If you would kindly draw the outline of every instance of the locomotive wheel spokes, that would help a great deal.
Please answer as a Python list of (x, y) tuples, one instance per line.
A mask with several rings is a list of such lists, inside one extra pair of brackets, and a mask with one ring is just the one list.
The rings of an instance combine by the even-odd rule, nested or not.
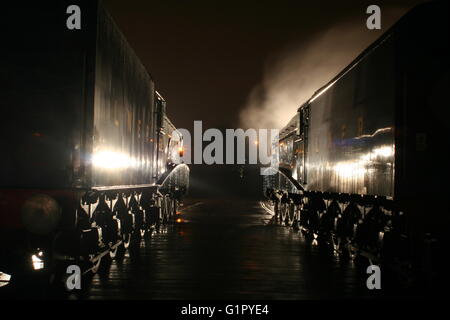
[(289, 217), (288, 219), (289, 214), (288, 209), (289, 211), (288, 207), (289, 208), (288, 204), (283, 204), (282, 209), (282, 218), (281, 222), (285, 224), (287, 227), (288, 223), (288, 221)]
[(109, 255), (105, 255), (100, 261), (100, 262), (97, 273), (103, 277), (107, 276), (109, 273), (110, 268), (112, 263), (112, 259)]
[(278, 215), (280, 214), (279, 211), (279, 203), (278, 201), (274, 201), (274, 219), (273, 219), (275, 223), (278, 219)]
[(282, 220), (282, 209), (281, 204), (278, 209), (277, 216), (276, 214), (276, 219), (277, 223), (281, 222)]
[(168, 225), (171, 221), (171, 212), (170, 214), (171, 206), (171, 202), (170, 198), (167, 198), (166, 201), (166, 221)]
[(297, 231), (299, 230), (299, 221), (297, 217), (297, 214), (295, 214), (294, 217), (292, 224), (292, 228)]
[(176, 217), (179, 205), (178, 207), (178, 200), (174, 199), (172, 200), (173, 202), (173, 206), (171, 212), (172, 216), (172, 220), (175, 221), (176, 219)]
[(287, 206), (287, 225), (290, 226), (294, 226), (295, 216), (295, 208), (292, 203)]
[(129, 233), (127, 233), (123, 235), (123, 238), (122, 245), (124, 249), (128, 249), (129, 246), (131, 242), (131, 234)]
[(171, 221), (171, 200), (168, 196), (166, 199), (166, 211), (167, 223), (170, 223)]
[(167, 224), (168, 223), (167, 210), (167, 200), (165, 197), (162, 203), (162, 213), (163, 217), (162, 222), (163, 224)]
[(286, 218), (285, 222), (287, 226), (291, 226), (292, 225), (293, 217), (291, 209), (291, 205), (289, 204), (287, 204), (286, 207)]
[(348, 246), (348, 242), (346, 240), (342, 240), (341, 238), (341, 240), (339, 243), (339, 251), (342, 257), (346, 259), (351, 259), (352, 257), (352, 255), (350, 251)]
[(297, 230), (301, 229), (300, 228), (300, 213), (301, 215), (300, 207), (295, 207), (295, 212), (294, 225), (293, 227)]
[(118, 246), (114, 246), (111, 250), (110, 248), (109, 254), (111, 258), (111, 259), (115, 259), (117, 255), (118, 251)]
[(149, 227), (151, 228), (147, 228), (145, 233), (143, 237), (144, 241), (148, 241), (152, 238), (151, 237), (153, 231), (153, 227)]
[(280, 203), (279, 206), (278, 214), (277, 218), (278, 218), (277, 220), (281, 223), (283, 222), (284, 216), (284, 205)]
[(284, 222), (286, 226), (290, 226), (291, 224), (290, 207), (289, 203), (288, 205), (287, 203), (285, 206), (285, 217)]
[(171, 198), (167, 198), (167, 222), (170, 223), (172, 222), (172, 200)]
[(125, 254), (125, 252), (129, 247), (131, 242), (131, 238), (132, 238), (130, 233), (126, 233), (122, 235), (122, 241), (120, 245), (118, 246), (117, 250), (116, 259), (121, 258), (123, 258)]

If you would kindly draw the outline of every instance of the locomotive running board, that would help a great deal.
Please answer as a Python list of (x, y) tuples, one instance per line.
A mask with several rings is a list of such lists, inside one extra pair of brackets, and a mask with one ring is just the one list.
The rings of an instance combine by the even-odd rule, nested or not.
[(141, 184), (139, 185), (123, 185), (109, 186), (97, 187), (93, 187), (91, 190), (99, 192), (112, 191), (123, 190), (142, 189), (154, 189), (156, 190), (161, 186), (157, 184)]

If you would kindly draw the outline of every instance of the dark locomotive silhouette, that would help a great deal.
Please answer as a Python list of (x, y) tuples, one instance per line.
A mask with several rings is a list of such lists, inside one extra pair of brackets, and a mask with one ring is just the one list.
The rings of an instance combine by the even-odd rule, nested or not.
[[(13, 275), (12, 279), (35, 272), (58, 274), (67, 263), (81, 265), (84, 271), (96, 271), (105, 255), (113, 257), (123, 252), (134, 238), (138, 239), (156, 225), (173, 219), (182, 198), (188, 188), (189, 168), (181, 162), (183, 138), (166, 116), (166, 103), (155, 89), (155, 83), (106, 11), (98, 1), (50, 1), (23, 5), (11, 4), (2, 8), (2, 46), (0, 103), (2, 107), (0, 147), (2, 151), (0, 163), (0, 270)], [(72, 5), (78, 5), (81, 11), (81, 29), (70, 29), (66, 26), (67, 8)]]
[(448, 4), (444, 2), (432, 2), (415, 7), (379, 39), (363, 52), (347, 67), (303, 104), (292, 119), (280, 132), (279, 147), (280, 169), (268, 168), (276, 174), (265, 177), (264, 188), (266, 195), (272, 202), (277, 217), (288, 224), (298, 226), (332, 242), (339, 252), (362, 253), (372, 261), (396, 268), (405, 274), (411, 274), (427, 281), (442, 281), (434, 277), (445, 267), (439, 261), (449, 227), (448, 199), (449, 167), (446, 155), (449, 149), (450, 118), (446, 99), (449, 80)]

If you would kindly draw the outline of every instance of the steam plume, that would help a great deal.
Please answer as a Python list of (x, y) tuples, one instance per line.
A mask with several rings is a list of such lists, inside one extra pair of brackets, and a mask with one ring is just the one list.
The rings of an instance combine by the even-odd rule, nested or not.
[(301, 104), (311, 97), (314, 92), (325, 84), (350, 63), (353, 59), (376, 39), (395, 21), (404, 13), (406, 9), (393, 8), (383, 10), (383, 31), (368, 30), (360, 18), (357, 23), (342, 23), (327, 30), (313, 40), (279, 54), (278, 59), (273, 63), (266, 63), (262, 82), (254, 87), (248, 98), (246, 106), (240, 113), (241, 126), (245, 128), (280, 128), (286, 125)]

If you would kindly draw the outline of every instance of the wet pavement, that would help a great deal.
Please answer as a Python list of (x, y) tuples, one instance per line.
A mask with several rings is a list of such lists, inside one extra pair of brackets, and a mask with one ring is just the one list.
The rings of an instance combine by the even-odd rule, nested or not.
[(164, 227), (140, 243), (139, 247), (129, 251), (122, 261), (112, 261), (108, 273), (95, 275), (84, 290), (83, 299), (303, 299), (370, 298), (376, 294), (366, 288), (365, 277), (351, 261), (341, 260), (329, 247), (320, 245), (306, 238), (302, 233), (286, 227), (270, 223), (271, 216), (255, 201), (233, 199), (225, 200), (192, 200), (182, 211), (183, 222)]
[[(0, 288), (0, 298), (75, 299), (99, 300), (110, 299), (153, 299), (157, 300), (170, 299), (190, 300), (195, 299), (307, 300), (316, 299), (345, 299), (349, 298), (366, 299), (390, 297), (385, 290), (367, 290), (365, 265), (341, 258), (328, 245), (318, 242), (301, 232), (274, 222), (271, 215), (261, 207), (258, 201), (219, 198), (187, 201), (181, 211), (182, 222), (164, 226), (132, 245), (121, 259), (109, 261), (98, 274), (83, 277), (82, 290), (69, 293), (62, 291), (44, 288), (43, 284), (31, 283), (19, 290), (12, 288)], [(382, 278), (382, 287), (386, 287), (386, 278)]]

